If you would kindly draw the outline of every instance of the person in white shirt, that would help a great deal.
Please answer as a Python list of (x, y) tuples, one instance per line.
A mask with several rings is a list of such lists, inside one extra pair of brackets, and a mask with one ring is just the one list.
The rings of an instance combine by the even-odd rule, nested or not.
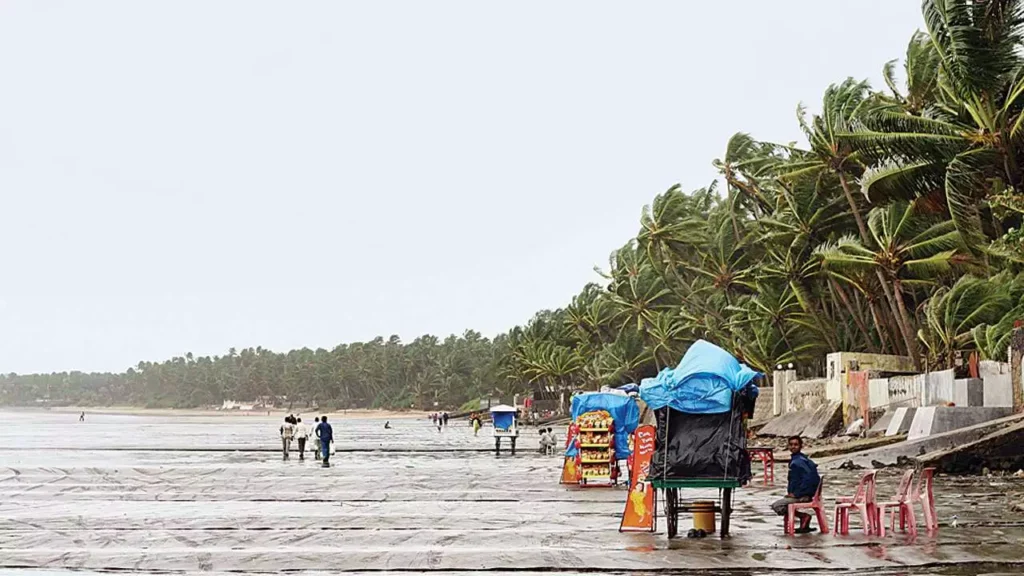
[(550, 426), (547, 431), (549, 438), (549, 453), (554, 454), (557, 450), (557, 435), (554, 431)]
[(550, 436), (547, 430), (543, 428), (539, 430), (540, 435), (539, 444), (539, 452), (542, 454), (547, 454), (549, 446), (551, 441)]
[(299, 458), (300, 462), (304, 460), (304, 453), (305, 445), (310, 434), (309, 428), (307, 425), (302, 423), (302, 419), (298, 417), (295, 432), (295, 437), (298, 443)]
[(280, 428), (280, 433), (282, 441), (283, 455), (284, 460), (289, 460), (289, 453), (291, 442), (295, 434), (295, 425), (291, 423), (290, 418), (286, 417), (283, 424)]

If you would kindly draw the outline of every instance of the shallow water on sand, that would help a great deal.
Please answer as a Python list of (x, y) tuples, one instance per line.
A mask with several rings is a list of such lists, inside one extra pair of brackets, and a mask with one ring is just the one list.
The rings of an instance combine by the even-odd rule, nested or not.
[[(785, 490), (757, 485), (739, 491), (732, 539), (666, 540), (663, 521), (657, 534), (620, 534), (617, 530), (625, 496), (623, 489), (568, 489), (557, 484), (561, 460), (536, 454), (536, 430), (525, 430), (517, 457), (495, 457), (488, 427), (476, 438), (465, 422), (454, 422), (440, 433), (425, 420), (396, 419), (386, 431), (383, 420), (331, 418), (339, 451), (328, 470), (309, 459), (283, 461), (279, 452), (278, 417), (174, 417), (89, 415), (83, 424), (72, 414), (5, 412), (0, 442), (0, 573), (36, 574), (161, 573), (389, 573), (465, 573), (475, 571), (541, 573), (645, 574), (666, 571), (770, 575), (792, 570), (884, 574), (935, 574), (1020, 573), (1024, 549), (1024, 522), (1005, 510), (1007, 499), (1024, 490), (1021, 480), (944, 478), (937, 480), (939, 513), (945, 523), (938, 536), (872, 538), (820, 536), (784, 538), (766, 505)], [(829, 473), (828, 494), (852, 493), (856, 472)], [(900, 471), (883, 471), (881, 494), (891, 494)], [(683, 497), (716, 497), (714, 491), (696, 491)], [(957, 528), (948, 525), (956, 514)]]

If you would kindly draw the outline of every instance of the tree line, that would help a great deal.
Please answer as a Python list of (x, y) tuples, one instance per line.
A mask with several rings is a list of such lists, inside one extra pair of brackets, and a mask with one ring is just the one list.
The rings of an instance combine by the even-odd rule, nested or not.
[(0, 402), (24, 404), (49, 389), (49, 397), (84, 403), (194, 406), (260, 395), (286, 396), (292, 401), (344, 407), (429, 407), (436, 401), (449, 408), (482, 396), (520, 392), (535, 384), (551, 389), (579, 389), (637, 381), (675, 364), (693, 341), (702, 338), (718, 343), (761, 372), (793, 362), (803, 374), (821, 373), (825, 353), (841, 350), (907, 355), (920, 367), (949, 367), (964, 351), (977, 351), (983, 358), (1004, 359), (1015, 320), (1024, 319), (1024, 77), (1022, 0), (924, 0), (921, 6), (927, 30), (912, 34), (904, 58), (883, 65), (883, 88), (850, 78), (826, 88), (818, 114), (798, 106), (797, 119), (808, 145), (762, 141), (742, 132), (733, 136), (715, 165), (719, 179), (690, 193), (674, 185), (642, 210), (638, 234), (612, 254), (599, 282), (586, 285), (563, 309), (539, 311), (530, 321), (490, 340), (472, 332), (440, 341), (428, 335), (407, 344), (391, 339), (279, 354), (257, 348), (213, 358), (177, 357), (162, 363), (144, 362), (122, 374), (8, 375), (0, 379)]

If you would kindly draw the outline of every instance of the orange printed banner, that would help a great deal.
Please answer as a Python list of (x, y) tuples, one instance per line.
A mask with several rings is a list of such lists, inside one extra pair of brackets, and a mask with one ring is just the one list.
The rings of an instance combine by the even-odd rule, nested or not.
[[(577, 460), (579, 455), (577, 449), (577, 456), (565, 456), (563, 451), (564, 460), (560, 484), (579, 484), (579, 468), (577, 464)], [(566, 443), (565, 448), (567, 449), (576, 442), (578, 434), (578, 426), (574, 423), (568, 427)]]
[(633, 465), (631, 469), (630, 487), (619, 531), (641, 531), (654, 532), (655, 528), (654, 521), (655, 489), (647, 481), (652, 456), (654, 451), (656, 428), (651, 425), (642, 425), (634, 432), (633, 453)]

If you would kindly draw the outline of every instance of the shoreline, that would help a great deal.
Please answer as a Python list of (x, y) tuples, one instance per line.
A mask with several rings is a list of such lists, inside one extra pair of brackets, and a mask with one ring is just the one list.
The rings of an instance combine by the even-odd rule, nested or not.
[(64, 406), (60, 407), (38, 407), (0, 406), (0, 411), (39, 413), (78, 414), (84, 411), (87, 415), (171, 416), (188, 417), (282, 417), (292, 414), (299, 416), (306, 414), (324, 414), (337, 419), (407, 419), (426, 418), (429, 412), (362, 409), (343, 410), (337, 411), (292, 410), (280, 409), (247, 411), (233, 410), (220, 410), (204, 408), (177, 409), (171, 408), (150, 408), (126, 406), (91, 407)]

